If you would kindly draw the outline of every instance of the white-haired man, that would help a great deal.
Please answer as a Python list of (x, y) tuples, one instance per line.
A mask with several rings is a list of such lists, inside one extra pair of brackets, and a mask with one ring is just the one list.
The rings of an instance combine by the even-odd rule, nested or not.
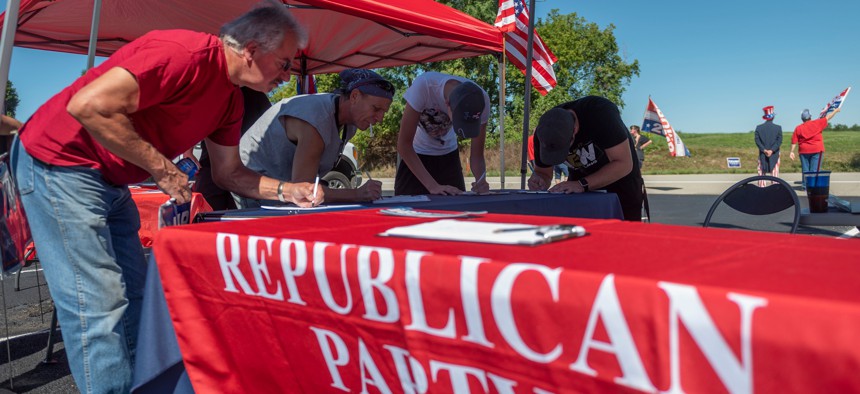
[(160, 189), (181, 204), (191, 199), (187, 176), (172, 163), (172, 159), (206, 137), (214, 165), (213, 177), (223, 188), (256, 198), (285, 199), (306, 207), (321, 202), (323, 195), (312, 196), (313, 184), (290, 184), (262, 176), (242, 166), (237, 149), (243, 112), (241, 86), (268, 92), (289, 77), (288, 68), (297, 50), (306, 44), (306, 34), (280, 2), (262, 4), (223, 26), (219, 36), (183, 30), (152, 31), (124, 46), (98, 67), (93, 68), (38, 109), (20, 131), (20, 138), (13, 147), (13, 164), (21, 195), (59, 319), (71, 371), (81, 393), (129, 392), (146, 264), (137, 234), (140, 225), (138, 212), (126, 185), (152, 177)]

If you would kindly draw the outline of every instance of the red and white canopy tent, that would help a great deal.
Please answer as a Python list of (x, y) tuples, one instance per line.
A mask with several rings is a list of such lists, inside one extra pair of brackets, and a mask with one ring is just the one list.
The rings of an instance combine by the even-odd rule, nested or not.
[[(352, 0), (347, 2), (332, 0), (283, 0), (300, 23), (308, 29), (310, 40), (308, 47), (297, 56), (292, 68), (295, 72), (316, 74), (336, 72), (346, 68), (379, 68), (499, 53), (503, 51), (501, 33), (494, 27), (461, 12), (431, 0), (412, 0), (407, 3), (397, 0)], [(96, 36), (95, 54), (101, 56), (108, 56), (124, 44), (152, 30), (175, 29), (180, 28), (217, 34), (221, 25), (250, 9), (258, 0), (149, 0), (112, 0), (101, 4)], [(94, 9), (93, 0), (22, 0), (20, 6), (14, 46), (82, 54), (88, 53)]]
[[(310, 40), (307, 48), (297, 55), (292, 66), (294, 73), (301, 75), (329, 73), (348, 68), (379, 68), (492, 54), (503, 62), (504, 45), (502, 35), (498, 29), (467, 14), (431, 0), (349, 0), (281, 0), (308, 31)], [(7, 37), (14, 37), (14, 45), (20, 47), (89, 55), (88, 65), (92, 66), (95, 55), (108, 56), (120, 47), (151, 30), (174, 29), (180, 28), (217, 34), (221, 25), (250, 9), (259, 0), (113, 0), (104, 2), (97, 0), (10, 0), (7, 11), (0, 18), (3, 22), (2, 57), (0, 61), (0, 86), (7, 84), (12, 43)], [(500, 119), (504, 119), (504, 90), (500, 92)], [(504, 73), (499, 86), (504, 87)]]

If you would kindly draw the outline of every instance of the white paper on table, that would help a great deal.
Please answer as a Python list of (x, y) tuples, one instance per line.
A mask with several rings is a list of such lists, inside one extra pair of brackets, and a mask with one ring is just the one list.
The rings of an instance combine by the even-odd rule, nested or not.
[(490, 191), (486, 193), (479, 193), (472, 191), (466, 191), (462, 193), (459, 195), (464, 196), (480, 196), (495, 195), (499, 195), (510, 194), (509, 192), (497, 191)]
[(430, 198), (426, 195), (402, 195), (396, 196), (383, 197), (377, 200), (372, 201), (375, 204), (397, 203), (410, 202), (419, 202), (430, 201)]
[[(539, 230), (534, 225), (511, 223), (478, 222), (453, 219), (443, 219), (435, 221), (406, 226), (391, 228), (379, 235), (386, 236), (391, 236), (438, 240), (518, 245), (533, 245), (557, 241), (563, 239), (579, 237), (586, 234), (584, 228), (577, 226), (576, 231), (547, 231), (546, 235), (538, 234)], [(531, 229), (521, 231), (499, 232), (508, 229)]]
[(262, 209), (273, 210), (279, 210), (302, 211), (313, 211), (334, 210), (348, 208), (360, 208), (363, 206), (356, 204), (349, 205), (321, 205), (314, 207), (308, 207), (306, 208), (297, 206), (289, 205), (271, 206), (265, 205), (261, 206)]
[(486, 211), (460, 211), (438, 212), (431, 212), (419, 210), (416, 210), (410, 207), (393, 207), (395, 208), (380, 209), (379, 213), (386, 215), (425, 218), (443, 218), (466, 217), (481, 215), (489, 213)]

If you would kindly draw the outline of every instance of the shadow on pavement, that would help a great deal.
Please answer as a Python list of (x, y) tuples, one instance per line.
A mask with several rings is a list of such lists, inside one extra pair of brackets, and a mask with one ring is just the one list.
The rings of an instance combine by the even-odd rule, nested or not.
[[(46, 349), (48, 334), (46, 330), (10, 339), (9, 346), (11, 353), (7, 353), (7, 347), (4, 341), (0, 347), (0, 375), (4, 380), (0, 384), (0, 388), (16, 393), (46, 394), (51, 393), (77, 393), (78, 389), (72, 380), (65, 352), (61, 340), (55, 345), (51, 363), (45, 363)], [(10, 383), (9, 376), (10, 372), (7, 355), (11, 355), (12, 363), (12, 382)]]

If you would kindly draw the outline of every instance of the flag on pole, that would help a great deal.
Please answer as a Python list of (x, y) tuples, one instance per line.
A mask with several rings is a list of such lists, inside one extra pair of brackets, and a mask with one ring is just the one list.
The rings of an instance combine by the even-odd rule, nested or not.
[[(312, 94), (317, 93), (315, 82), (315, 77), (312, 75), (306, 75), (304, 76), (296, 75), (297, 80), (296, 85), (297, 94)], [(307, 89), (302, 88), (307, 85)]]
[[(498, 13), (495, 24), (505, 35), (505, 52), (512, 63), (524, 73), (526, 72), (525, 64), (527, 60), (529, 21), (529, 12), (523, 0), (500, 0)], [(532, 77), (532, 84), (543, 96), (558, 84), (552, 66), (557, 60), (555, 56), (544, 43), (535, 30), (533, 42)]]
[(831, 100), (824, 108), (820, 113), (820, 118), (823, 118), (836, 109), (841, 107), (845, 100), (845, 99), (850, 91), (851, 87), (848, 87), (838, 95)]
[(649, 96), (649, 101), (645, 111), (643, 124), (641, 130), (647, 132), (657, 134), (666, 137), (671, 156), (691, 156), (690, 152), (682, 141), (680, 137), (674, 130), (661, 111)]

